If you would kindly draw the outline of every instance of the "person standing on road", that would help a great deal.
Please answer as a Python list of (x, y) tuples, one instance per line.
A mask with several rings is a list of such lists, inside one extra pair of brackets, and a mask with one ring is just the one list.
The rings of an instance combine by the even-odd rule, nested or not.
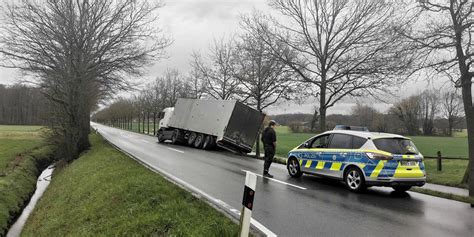
[(276, 126), (276, 122), (273, 120), (271, 120), (268, 125), (264, 130), (262, 134), (262, 138), (261, 138), (264, 148), (265, 155), (264, 160), (265, 160), (264, 165), (264, 170), (263, 175), (266, 177), (273, 178), (273, 176), (269, 173), (269, 169), (272, 163), (275, 154), (277, 138), (276, 140), (276, 134), (274, 128)]

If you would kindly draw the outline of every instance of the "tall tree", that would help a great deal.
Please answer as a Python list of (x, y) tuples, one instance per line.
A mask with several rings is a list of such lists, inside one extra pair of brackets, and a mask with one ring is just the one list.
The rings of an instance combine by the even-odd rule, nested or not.
[(439, 101), (438, 92), (430, 90), (424, 90), (419, 97), (420, 113), (421, 120), (422, 124), (423, 134), (426, 135), (433, 135), (434, 129), (434, 119), (436, 115), (439, 111)]
[[(258, 35), (254, 35), (247, 33), (240, 36), (240, 40), (237, 44), (236, 62), (235, 71), (235, 76), (239, 82), (240, 87), (239, 90), (240, 99), (246, 104), (255, 108), (261, 112), (268, 107), (276, 103), (283, 98), (288, 98), (288, 95), (293, 92), (294, 83), (291, 79), (293, 74), (285, 64), (281, 61), (272, 53), (272, 49), (265, 44)], [(256, 140), (256, 156), (260, 157), (260, 139)], [(274, 45), (273, 48), (277, 48), (280, 46)], [(283, 46), (280, 50), (286, 50)]]
[(390, 109), (390, 113), (396, 115), (404, 125), (409, 136), (410, 135), (417, 135), (419, 131), (420, 107), (420, 96), (411, 96), (404, 99), (397, 103)]
[(208, 56), (203, 58), (201, 54), (197, 53), (193, 53), (193, 60), (191, 64), (194, 72), (196, 72), (198, 77), (202, 77), (205, 82), (204, 86), (207, 95), (215, 99), (229, 100), (234, 97), (239, 84), (234, 75), (235, 69), (234, 70), (235, 63), (235, 42), (232, 40), (225, 41), (224, 38), (218, 40), (214, 40), (213, 44), (209, 49)]
[[(271, 29), (263, 38), (268, 42), (279, 41), (297, 53), (298, 57), (294, 57), (290, 54), (278, 54), (282, 60), (297, 73), (301, 82), (317, 89), (316, 95), (319, 99), (320, 130), (326, 130), (326, 111), (346, 96), (358, 96), (380, 92), (386, 93), (405, 74), (405, 70), (412, 62), (411, 55), (406, 49), (404, 39), (394, 33), (396, 28), (405, 27), (403, 14), (397, 11), (396, 2), (375, 0), (273, 0), (270, 5), (281, 13), (282, 17), (288, 20), (279, 20), (269, 17), (264, 20), (256, 21), (248, 27), (257, 30)], [(274, 26), (269, 28), (268, 24)]]
[(447, 119), (448, 123), (448, 130), (446, 134), (449, 136), (452, 136), (452, 132), (455, 125), (457, 124), (460, 117), (462, 113), (463, 108), (462, 107), (462, 98), (459, 94), (458, 91), (452, 90), (446, 92), (442, 95), (441, 108), (441, 112), (444, 118)]
[(472, 92), (472, 87), (474, 72), (472, 65), (474, 62), (474, 52), (472, 51), (474, 44), (472, 40), (474, 29), (474, 3), (470, 0), (450, 0), (444, 1), (428, 0), (418, 1), (418, 7), (415, 12), (421, 19), (417, 27), (410, 31), (399, 31), (405, 36), (416, 43), (416, 53), (426, 56), (420, 63), (420, 68), (431, 68), (442, 74), (450, 76), (456, 87), (461, 88), (462, 97), (467, 126), (468, 136), (469, 162), (469, 166), (466, 172), (466, 177), (469, 177), (469, 195), (474, 198), (474, 154), (474, 110)]
[(160, 56), (169, 41), (160, 36), (160, 32), (153, 29), (151, 24), (155, 22), (157, 5), (143, 0), (51, 0), (45, 1), (21, 0), (7, 3), (3, 13), (4, 19), (0, 27), (2, 32), (0, 36), (0, 52), (3, 66), (18, 68), (34, 76), (34, 82), (42, 88), (47, 98), (55, 103), (56, 125), (53, 130), (62, 144), (65, 159), (72, 159), (90, 146), (88, 135), (90, 128), (90, 112), (98, 101), (121, 89), (128, 88), (129, 84), (127, 79), (131, 75), (140, 75), (143, 67), (149, 64), (153, 58)]

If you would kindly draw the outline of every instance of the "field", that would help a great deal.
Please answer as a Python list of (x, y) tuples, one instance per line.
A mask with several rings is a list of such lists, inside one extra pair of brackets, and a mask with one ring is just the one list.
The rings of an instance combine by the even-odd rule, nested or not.
[(40, 130), (41, 132), (41, 126), (20, 126), (0, 125), (0, 173), (4, 172), (5, 168), (7, 167), (8, 163), (15, 159), (17, 155), (26, 152), (39, 145), (41, 141)]
[(27, 223), (22, 235), (29, 236), (88, 236), (94, 235), (99, 236), (237, 236), (239, 226), (210, 206), (136, 162), (112, 147), (96, 134), (91, 136), (92, 149), (69, 165), (57, 169), (50, 185)]

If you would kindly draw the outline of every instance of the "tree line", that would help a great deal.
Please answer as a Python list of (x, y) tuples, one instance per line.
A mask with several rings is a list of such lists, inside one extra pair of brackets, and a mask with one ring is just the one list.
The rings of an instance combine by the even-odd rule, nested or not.
[(9, 86), (3, 85), (0, 84), (0, 124), (13, 125), (48, 125), (49, 104), (48, 100), (44, 96), (38, 88), (18, 84)]
[[(335, 114), (327, 116), (327, 122), (329, 127), (333, 127), (338, 124), (342, 124), (367, 127), (370, 131), (379, 132), (384, 132), (408, 135), (445, 136), (452, 136), (453, 131), (467, 128), (462, 108), (462, 101), (461, 97), (457, 91), (448, 91), (440, 94), (438, 90), (426, 90), (416, 95), (410, 96), (395, 103), (386, 111), (379, 111), (368, 104), (358, 103), (351, 108), (348, 114)], [(312, 114), (285, 114), (271, 117), (280, 123), (289, 126), (293, 132), (316, 132), (316, 129), (311, 129)]]

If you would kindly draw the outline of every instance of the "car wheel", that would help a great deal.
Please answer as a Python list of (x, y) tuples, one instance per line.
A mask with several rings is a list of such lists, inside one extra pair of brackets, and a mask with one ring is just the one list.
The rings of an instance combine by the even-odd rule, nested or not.
[(350, 191), (357, 192), (364, 190), (366, 188), (364, 176), (361, 170), (355, 167), (350, 167), (347, 171), (345, 177), (345, 183), (347, 187)]
[(158, 136), (157, 134), (158, 141), (159, 143), (163, 143), (165, 141), (163, 132), (162, 131), (161, 129), (159, 132), (158, 130)]
[(195, 139), (194, 143), (194, 147), (200, 149), (198, 148), (202, 148), (204, 139), (204, 135), (202, 134), (198, 134)]
[(191, 146), (192, 146), (197, 136), (198, 135), (194, 132), (193, 132), (189, 135), (188, 140), (188, 145)]
[(301, 172), (300, 165), (297, 159), (293, 157), (288, 160), (287, 168), (289, 173), (291, 177), (297, 177), (295, 178), (301, 177), (303, 173)]
[(396, 192), (403, 192), (407, 191), (412, 187), (410, 186), (394, 186), (396, 187), (392, 187), (395, 191)]

